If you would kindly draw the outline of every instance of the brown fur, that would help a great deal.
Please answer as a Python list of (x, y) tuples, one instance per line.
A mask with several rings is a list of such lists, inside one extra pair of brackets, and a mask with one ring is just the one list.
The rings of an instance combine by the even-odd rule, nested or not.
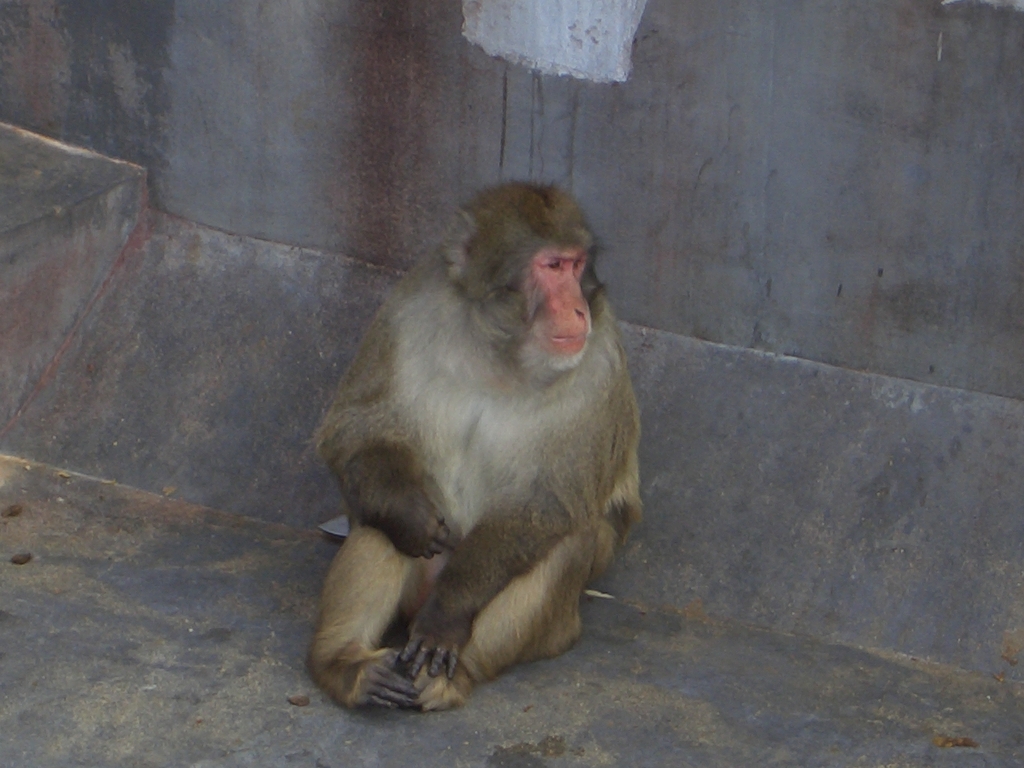
[[(552, 188), (513, 184), (484, 191), (461, 212), (447, 241), (403, 279), (376, 318), (319, 431), (318, 451), (338, 475), (354, 530), (337, 555), (327, 577), (308, 665), (314, 678), (338, 703), (442, 709), (462, 704), (475, 683), (493, 678), (509, 665), (565, 652), (579, 636), (578, 597), (586, 582), (600, 574), (641, 513), (637, 467), (638, 414), (614, 318), (589, 261), (579, 281), (593, 322), (583, 353), (566, 365), (532, 348), (532, 319), (522, 292), (533, 254), (545, 246), (590, 251), (593, 240), (578, 208), (568, 195)], [(402, 614), (412, 617), (405, 649), (380, 648), (386, 631)]]

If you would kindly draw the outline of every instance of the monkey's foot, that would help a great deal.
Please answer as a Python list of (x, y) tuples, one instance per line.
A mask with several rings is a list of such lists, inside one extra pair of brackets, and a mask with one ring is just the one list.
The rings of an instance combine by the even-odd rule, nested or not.
[(444, 674), (431, 678), (426, 670), (422, 671), (416, 682), (424, 687), (419, 693), (417, 705), (422, 711), (439, 711), (463, 706), (472, 688), (472, 682), (467, 673), (461, 668), (456, 671), (454, 679), (450, 679)]

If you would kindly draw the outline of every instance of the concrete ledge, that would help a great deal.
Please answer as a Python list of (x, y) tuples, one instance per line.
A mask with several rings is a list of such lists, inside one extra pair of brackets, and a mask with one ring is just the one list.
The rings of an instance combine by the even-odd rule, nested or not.
[(0, 124), (0, 433), (25, 402), (99, 288), (135, 226), (145, 203), (145, 171), (135, 166), (47, 140), (11, 126)]
[[(1024, 680), (1013, 664), (1024, 643), (1024, 402), (936, 387), (623, 326), (643, 415), (642, 474), (646, 518), (601, 587), (623, 599), (681, 610), (699, 599), (708, 614), (878, 649), (887, 649)], [(237, 237), (157, 214), (150, 239), (127, 259), (75, 337), (53, 381), (0, 442), (0, 450), (268, 521), (310, 528), (336, 513), (339, 502), (333, 479), (313, 454), (310, 437), (363, 332), (398, 274), (333, 255)]]
[(641, 467), (647, 518), (607, 585), (612, 592), (679, 607), (699, 598), (711, 614), (869, 647), (888, 649), (1024, 679), (1015, 664), (1024, 640), (1024, 402), (855, 372), (805, 361), (705, 343), (688, 338), (632, 327), (626, 335), (644, 420)]
[(219, 509), (309, 528), (337, 514), (341, 501), (334, 480), (312, 451), (312, 435), (364, 330), (398, 274), (333, 255), (233, 236), (156, 213), (151, 215), (150, 238), (128, 254), (114, 274), (107, 291), (83, 323), (54, 378), (1, 440), (2, 450), (84, 472)]

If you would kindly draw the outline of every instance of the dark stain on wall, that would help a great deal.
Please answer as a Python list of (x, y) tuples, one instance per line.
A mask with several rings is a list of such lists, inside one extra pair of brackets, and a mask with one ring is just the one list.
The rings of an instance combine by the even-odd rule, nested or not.
[(326, 74), (347, 103), (347, 117), (337, 138), (341, 166), (335, 176), (324, 179), (325, 193), (337, 212), (340, 248), (354, 257), (398, 267), (408, 267), (418, 251), (432, 246), (464, 190), (452, 188), (452, 169), (457, 166), (445, 149), (452, 139), (473, 145), (473, 123), (460, 122), (457, 115), (465, 109), (465, 43), (459, 36), (461, 13), (459, 3), (425, 5), (414, 0), (352, 3), (347, 13), (331, 27), (325, 59)]
[(344, 34), (332, 47), (348, 60), (343, 72), (356, 86), (350, 93), (354, 101), (353, 142), (349, 156), (351, 164), (350, 177), (357, 185), (348, 201), (352, 224), (348, 236), (352, 255), (375, 261), (384, 261), (403, 245), (399, 216), (408, 216), (420, 202), (416, 197), (414, 183), (424, 172), (430, 149), (425, 143), (429, 133), (424, 124), (429, 121), (439, 78), (436, 72), (437, 57), (432, 50), (428, 29), (417, 16), (420, 3), (410, 0), (386, 3), (355, 3), (352, 15), (343, 28)]
[(3, 118), (51, 136), (59, 135), (63, 125), (69, 90), (67, 36), (58, 22), (56, 2), (10, 2), (0, 5), (0, 106)]
[(165, 144), (161, 121), (170, 106), (163, 78), (169, 63), (169, 47), (174, 18), (174, 0), (152, 0), (142, 3), (131, 0), (62, 0), (58, 7), (58, 17), (66, 27), (77, 31), (70, 39), (70, 95), (66, 125), (62, 138), (88, 146), (102, 153), (139, 163), (152, 171), (164, 168), (163, 151)]
[(163, 77), (169, 65), (169, 46), (174, 20), (174, 0), (153, 0), (143, 3), (128, 0), (68, 0), (29, 2), (18, 0), (0, 5), (0, 117), (46, 135), (146, 166), (150, 171), (164, 168), (162, 119), (170, 107)]

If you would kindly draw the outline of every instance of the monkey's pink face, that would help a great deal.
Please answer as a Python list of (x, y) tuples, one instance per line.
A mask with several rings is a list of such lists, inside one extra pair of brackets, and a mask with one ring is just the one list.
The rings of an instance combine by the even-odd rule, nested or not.
[(526, 282), (526, 294), (529, 300), (529, 311), (534, 320), (532, 328), (533, 338), (542, 351), (556, 360), (566, 360), (580, 354), (585, 347), (591, 328), (590, 309), (581, 288), (581, 280), (587, 261), (587, 253), (581, 249), (548, 247), (537, 252), (532, 258)]

